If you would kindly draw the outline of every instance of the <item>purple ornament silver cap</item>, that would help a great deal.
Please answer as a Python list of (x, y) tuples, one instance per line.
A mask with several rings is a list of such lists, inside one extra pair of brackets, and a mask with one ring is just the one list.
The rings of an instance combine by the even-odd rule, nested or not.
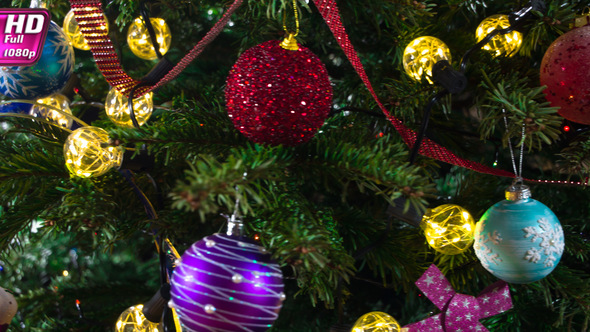
[(515, 180), (512, 185), (507, 188), (505, 192), (505, 196), (506, 200), (513, 201), (517, 201), (526, 199), (531, 198), (531, 192), (529, 186), (523, 184), (521, 178)]
[(231, 236), (243, 237), (244, 235), (243, 223), (242, 222), (239, 218), (238, 219), (235, 212), (233, 215), (227, 218), (228, 221), (226, 235)]

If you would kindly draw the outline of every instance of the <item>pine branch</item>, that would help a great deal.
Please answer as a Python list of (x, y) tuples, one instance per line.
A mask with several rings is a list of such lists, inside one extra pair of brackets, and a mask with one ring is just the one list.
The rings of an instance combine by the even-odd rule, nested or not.
[(252, 213), (254, 209), (250, 206), (250, 202), (262, 205), (265, 200), (264, 188), (261, 182), (273, 183), (288, 164), (289, 154), (287, 150), (281, 151), (281, 148), (264, 148), (260, 146), (251, 146), (245, 150), (233, 149), (228, 157), (222, 162), (211, 156), (205, 155), (200, 155), (185, 173), (187, 182), (178, 182), (171, 196), (174, 201), (173, 208), (188, 210), (192, 211), (197, 210), (203, 221), (205, 218), (205, 214), (216, 213), (221, 205), (228, 211), (232, 211), (235, 204), (236, 194), (241, 196), (239, 209), (244, 214)]
[(261, 238), (268, 246), (276, 251), (275, 256), (285, 264), (289, 264), (300, 289), (296, 294), (308, 294), (313, 306), (320, 300), (328, 307), (333, 307), (336, 295), (333, 290), (338, 286), (340, 278), (347, 283), (354, 270), (354, 260), (345, 250), (342, 244), (342, 239), (338, 233), (339, 226), (337, 220), (333, 219), (328, 211), (309, 204), (305, 198), (296, 192), (290, 192), (281, 195), (277, 195), (259, 216), (263, 217), (255, 222), (253, 231), (258, 232)]
[(524, 36), (522, 45), (518, 54), (527, 57), (531, 57), (534, 51), (541, 49), (546, 49), (555, 38), (568, 30), (568, 26), (575, 18), (576, 7), (583, 5), (578, 2), (573, 2), (551, 1), (546, 3), (547, 7), (546, 12), (533, 12), (537, 19), (532, 23)]
[(587, 177), (590, 172), (590, 146), (589, 133), (582, 133), (567, 146), (563, 149), (559, 155), (562, 159), (557, 161), (558, 169), (562, 172), (568, 174), (574, 174), (581, 178)]
[[(544, 144), (549, 145), (558, 139), (562, 119), (556, 115), (558, 108), (550, 106), (550, 103), (544, 100), (543, 91), (545, 87), (527, 88), (527, 80), (523, 78), (516, 82), (500, 82), (494, 85), (485, 73), (482, 73), (485, 79), (482, 83), (489, 91), (485, 100), (488, 104), (482, 105), (487, 113), (481, 123), (482, 137), (486, 138), (492, 135), (496, 127), (502, 127), (502, 121), (505, 116), (508, 121), (507, 133), (502, 136), (506, 146), (509, 139), (514, 138), (521, 139), (524, 126), (526, 138), (524, 142), (530, 152), (533, 149), (541, 149)], [(517, 146), (521, 145), (520, 140)]]

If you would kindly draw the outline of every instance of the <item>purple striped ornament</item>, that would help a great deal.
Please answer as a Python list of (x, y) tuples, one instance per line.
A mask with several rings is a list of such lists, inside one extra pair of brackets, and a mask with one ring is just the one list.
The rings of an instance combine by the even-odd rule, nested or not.
[(171, 305), (175, 308), (184, 331), (196, 331), (200, 332), (211, 331), (218, 332), (222, 331), (231, 332), (235, 331), (260, 332), (268, 330), (277, 318), (285, 297), (281, 270), (266, 249), (246, 238), (216, 233), (199, 241), (185, 251), (174, 270), (171, 282)]

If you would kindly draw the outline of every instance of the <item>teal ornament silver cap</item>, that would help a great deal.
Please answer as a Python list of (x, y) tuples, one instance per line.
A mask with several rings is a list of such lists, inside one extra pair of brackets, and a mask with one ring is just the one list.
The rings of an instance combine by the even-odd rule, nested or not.
[(506, 200), (515, 201), (523, 200), (524, 199), (531, 198), (531, 192), (529, 186), (523, 184), (518, 182), (515, 182), (505, 190), (505, 196)]

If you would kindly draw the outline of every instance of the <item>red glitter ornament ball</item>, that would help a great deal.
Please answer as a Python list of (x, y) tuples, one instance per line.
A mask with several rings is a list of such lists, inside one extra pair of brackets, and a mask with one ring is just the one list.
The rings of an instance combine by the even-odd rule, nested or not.
[(540, 76), (540, 83), (547, 86), (544, 92), (551, 105), (560, 107), (559, 114), (563, 117), (571, 121), (584, 124), (590, 124), (590, 26), (584, 26), (572, 30), (559, 37), (549, 47), (542, 60)]
[(227, 79), (225, 94), (227, 111), (236, 128), (253, 142), (277, 145), (293, 146), (310, 140), (322, 125), (331, 108), (332, 90), (326, 69), (319, 59), (310, 50), (299, 45), (299, 50), (295, 51), (283, 49), (278, 41), (269, 41), (249, 49), (242, 54), (233, 67)]

